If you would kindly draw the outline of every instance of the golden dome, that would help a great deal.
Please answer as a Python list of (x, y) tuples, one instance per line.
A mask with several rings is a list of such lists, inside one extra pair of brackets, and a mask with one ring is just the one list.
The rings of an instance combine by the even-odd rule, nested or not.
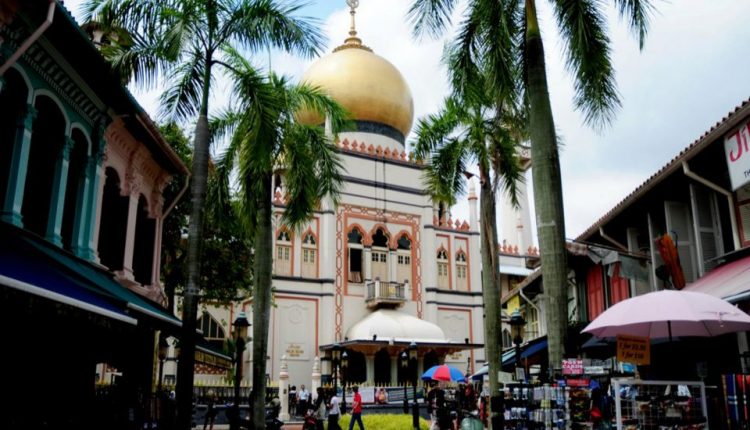
[[(400, 141), (408, 134), (412, 124), (414, 112), (412, 96), (404, 77), (392, 64), (382, 57), (375, 54), (356, 37), (356, 32), (352, 31), (344, 44), (335, 49), (332, 53), (316, 61), (303, 76), (302, 82), (309, 85), (321, 87), (325, 92), (350, 112), (354, 121), (389, 126), (402, 134)], [(297, 116), (301, 122), (309, 124), (320, 124), (324, 120), (318, 115), (311, 112), (302, 112)]]

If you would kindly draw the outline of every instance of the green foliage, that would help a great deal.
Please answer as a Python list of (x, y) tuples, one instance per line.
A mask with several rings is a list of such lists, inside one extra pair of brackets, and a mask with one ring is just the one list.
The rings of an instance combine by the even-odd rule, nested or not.
[[(411, 414), (367, 414), (361, 416), (365, 429), (390, 430), (397, 430), (412, 429), (412, 420), (413, 418)], [(342, 428), (347, 429), (352, 416), (348, 413), (341, 417), (339, 424)], [(420, 417), (419, 422), (419, 426), (420, 430), (429, 430), (430, 426), (430, 422)], [(359, 428), (358, 425), (355, 424), (355, 428)]]
[[(231, 200), (219, 201), (212, 197), (221, 193), (216, 189), (224, 185), (214, 173), (209, 173), (207, 206), (202, 245), (204, 257), (201, 267), (202, 298), (212, 301), (229, 302), (235, 298), (250, 295), (252, 281), (252, 260), (250, 235), (244, 230)], [(185, 193), (164, 221), (162, 245), (162, 277), (171, 306), (174, 304), (174, 296), (184, 290), (187, 280), (187, 243), (186, 239), (191, 203), (187, 193)], [(174, 123), (169, 123), (160, 127), (160, 131), (167, 141), (186, 164), (190, 163), (191, 154), (188, 140), (181, 129)], [(173, 179), (165, 190), (165, 202), (173, 202), (185, 184), (185, 176), (180, 176)]]

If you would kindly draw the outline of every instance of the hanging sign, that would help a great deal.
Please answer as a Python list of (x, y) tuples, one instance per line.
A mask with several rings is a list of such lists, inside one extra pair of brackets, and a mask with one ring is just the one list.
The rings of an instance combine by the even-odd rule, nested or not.
[(725, 137), (724, 146), (732, 189), (735, 190), (750, 182), (750, 123), (746, 123), (736, 130)]
[(584, 373), (583, 359), (563, 359), (562, 364), (562, 371), (563, 375), (579, 375)]
[(645, 365), (650, 364), (650, 341), (648, 337), (626, 336), (617, 335), (617, 357), (618, 361), (636, 364)]

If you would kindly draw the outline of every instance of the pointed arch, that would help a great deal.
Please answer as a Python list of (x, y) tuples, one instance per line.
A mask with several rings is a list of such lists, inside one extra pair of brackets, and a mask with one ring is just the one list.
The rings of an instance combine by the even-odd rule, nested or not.
[(379, 236), (378, 231), (380, 231), (385, 238), (384, 243), (379, 237), (378, 244), (383, 244), (382, 247), (389, 248), (393, 236), (390, 232), (386, 225), (380, 223), (376, 223), (370, 231), (368, 235), (370, 242), (370, 246), (377, 246), (375, 238)]
[(360, 244), (364, 246), (370, 246), (371, 243), (367, 234), (366, 233), (367, 230), (358, 223), (351, 223), (347, 228), (346, 233), (347, 243), (351, 244), (357, 242), (352, 242), (352, 237), (351, 239), (350, 234), (356, 230), (360, 237)]
[(319, 255), (318, 248), (319, 244), (318, 237), (311, 227), (308, 227), (306, 231), (301, 234), (301, 276), (307, 278), (317, 278), (319, 275)]
[[(410, 232), (402, 228), (396, 235), (393, 235), (390, 245), (391, 249), (403, 250), (407, 249), (410, 250), (415, 242)], [(402, 241), (405, 236), (409, 243), (408, 247), (404, 247)]]
[(274, 274), (282, 276), (293, 276), (294, 264), (294, 234), (287, 226), (283, 225), (276, 229), (274, 236), (275, 243), (274, 264)]

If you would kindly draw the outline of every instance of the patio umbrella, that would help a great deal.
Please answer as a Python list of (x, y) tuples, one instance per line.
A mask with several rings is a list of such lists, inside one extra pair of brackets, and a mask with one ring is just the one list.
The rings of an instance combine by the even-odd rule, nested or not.
[(619, 302), (605, 311), (587, 326), (583, 331), (600, 338), (614, 337), (618, 335), (628, 335), (655, 338), (672, 338), (672, 336), (689, 336), (712, 337), (727, 333), (750, 330), (750, 316), (724, 300), (706, 294), (683, 291), (664, 290), (639, 296)]
[(443, 381), (462, 382), (466, 380), (463, 374), (460, 370), (448, 365), (442, 364), (444, 365), (437, 365), (432, 367), (423, 373), (421, 379), (427, 381), (432, 380)]

